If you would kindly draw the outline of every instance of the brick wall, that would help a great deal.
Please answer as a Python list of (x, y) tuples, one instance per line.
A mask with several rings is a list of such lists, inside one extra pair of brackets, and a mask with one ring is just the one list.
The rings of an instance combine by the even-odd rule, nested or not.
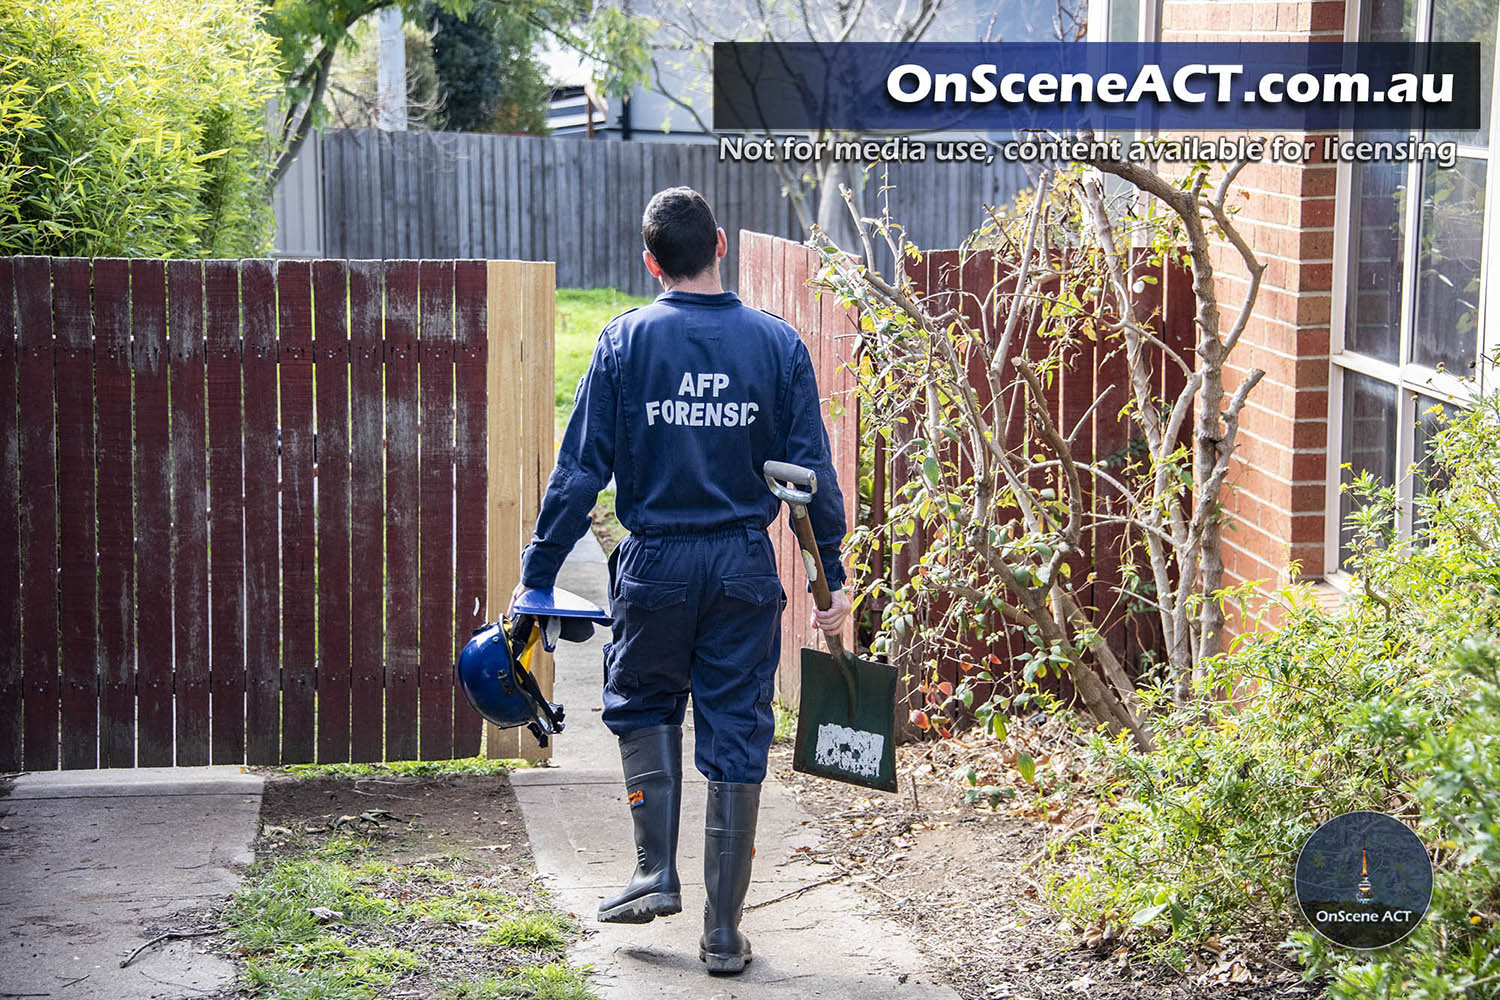
[[(1242, 416), (1237, 461), (1226, 502), (1237, 524), (1225, 534), (1226, 583), (1260, 579), (1281, 584), (1290, 562), (1298, 562), (1307, 576), (1323, 572), (1328, 438), (1328, 387), (1336, 168), (1315, 158), (1305, 165), (1267, 162), (1249, 165), (1240, 175), (1234, 200), (1243, 234), (1267, 267), (1253, 318), (1236, 351), (1225, 382), (1231, 393), (1247, 370), (1258, 367), (1266, 372)], [(1278, 2), (1274, 0), (1165, 0), (1161, 18), (1163, 41), (1342, 41), (1345, 0)], [(1219, 290), (1228, 328), (1249, 284), (1234, 250), (1225, 244), (1214, 248)], [(1321, 135), (1306, 136), (1320, 147)]]

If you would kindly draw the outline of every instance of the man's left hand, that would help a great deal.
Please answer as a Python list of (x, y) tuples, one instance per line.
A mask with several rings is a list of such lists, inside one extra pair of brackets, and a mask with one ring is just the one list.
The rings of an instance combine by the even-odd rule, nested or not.
[(826, 611), (813, 610), (812, 617), (813, 626), (827, 634), (838, 633), (843, 627), (851, 612), (851, 601), (846, 591), (839, 589), (831, 593), (831, 605)]
[(529, 589), (523, 584), (518, 583), (512, 593), (508, 609), (513, 608), (520, 599)]

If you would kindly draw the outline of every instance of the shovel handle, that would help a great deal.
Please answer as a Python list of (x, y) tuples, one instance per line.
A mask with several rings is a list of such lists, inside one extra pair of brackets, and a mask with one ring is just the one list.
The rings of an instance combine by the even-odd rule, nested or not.
[[(822, 612), (831, 608), (832, 600), (826, 576), (822, 568), (812, 527), (805, 505), (791, 504), (793, 525), (803, 557), (803, 563), (808, 575), (815, 606)], [(841, 663), (845, 654), (841, 634), (824, 632), (825, 637), (830, 651)]]

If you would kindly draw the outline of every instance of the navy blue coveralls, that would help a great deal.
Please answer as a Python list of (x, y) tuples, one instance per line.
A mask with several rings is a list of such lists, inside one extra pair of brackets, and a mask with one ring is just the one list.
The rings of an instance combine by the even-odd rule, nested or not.
[(774, 726), (771, 703), (785, 601), (767, 528), (780, 506), (761, 476), (765, 460), (787, 461), (814, 469), (819, 484), (810, 511), (824, 569), (834, 590), (846, 579), (839, 552), (846, 525), (810, 356), (795, 330), (781, 318), (743, 305), (734, 293), (706, 294), (671, 291), (612, 320), (602, 333), (582, 381), (530, 543), (523, 554), (522, 583), (529, 588), (551, 588), (563, 559), (587, 527), (598, 492), (615, 478), (618, 519), (631, 533), (611, 557), (612, 642), (606, 645), (603, 720), (616, 737), (648, 726), (682, 723), (690, 693), (695, 708), (696, 766), (710, 781), (762, 782)]

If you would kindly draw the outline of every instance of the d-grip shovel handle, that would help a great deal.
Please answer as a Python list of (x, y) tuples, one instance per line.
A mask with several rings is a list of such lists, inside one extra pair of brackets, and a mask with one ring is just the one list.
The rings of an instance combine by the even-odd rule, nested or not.
[[(831, 607), (832, 601), (828, 583), (819, 558), (816, 541), (806, 508), (817, 488), (816, 475), (812, 470), (791, 463), (768, 461), (763, 465), (763, 474), (773, 494), (790, 505), (794, 530), (798, 540), (815, 604), (818, 610), (825, 611)], [(841, 634), (824, 633), (830, 652), (842, 665), (845, 655)], [(804, 489), (792, 489), (783, 484), (804, 487)]]

